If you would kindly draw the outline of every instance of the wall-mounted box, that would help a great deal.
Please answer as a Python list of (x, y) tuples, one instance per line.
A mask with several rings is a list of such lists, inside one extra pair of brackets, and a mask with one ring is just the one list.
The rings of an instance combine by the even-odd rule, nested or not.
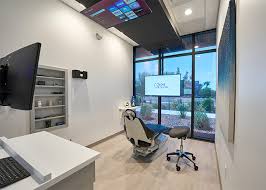
[(85, 71), (76, 70), (72, 70), (72, 78), (87, 79), (87, 72)]

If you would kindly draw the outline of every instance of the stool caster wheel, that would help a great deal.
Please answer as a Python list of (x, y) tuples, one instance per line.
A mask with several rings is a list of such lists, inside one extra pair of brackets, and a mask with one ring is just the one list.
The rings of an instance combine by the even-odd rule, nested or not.
[(179, 171), (181, 170), (180, 166), (176, 165), (176, 170)]
[(170, 161), (172, 159), (169, 157), (167, 157), (167, 161)]
[(198, 166), (196, 165), (194, 165), (194, 170), (197, 171), (198, 171)]
[(192, 160), (195, 161), (196, 159), (196, 157), (194, 156), (192, 156)]

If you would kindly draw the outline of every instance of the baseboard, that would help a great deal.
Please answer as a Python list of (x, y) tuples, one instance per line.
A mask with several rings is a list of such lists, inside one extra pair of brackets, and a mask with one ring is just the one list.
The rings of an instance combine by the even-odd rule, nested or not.
[(87, 148), (91, 148), (108, 140), (115, 137), (116, 136), (124, 133), (124, 130), (120, 131), (103, 139), (100, 140), (87, 146)]
[(216, 146), (214, 143), (215, 149), (216, 157), (218, 174), (220, 183), (220, 189), (223, 190), (222, 181), (221, 180), (221, 176), (219, 164), (218, 156)]

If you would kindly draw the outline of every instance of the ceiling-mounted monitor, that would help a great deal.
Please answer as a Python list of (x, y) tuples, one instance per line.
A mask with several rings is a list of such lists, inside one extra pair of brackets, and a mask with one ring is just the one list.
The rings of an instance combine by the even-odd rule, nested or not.
[(82, 11), (80, 12), (96, 22), (100, 24), (106, 28), (109, 28), (117, 25), (143, 16), (151, 13), (152, 11), (151, 10), (145, 1), (146, 0), (102, 0), (97, 3), (89, 7)]

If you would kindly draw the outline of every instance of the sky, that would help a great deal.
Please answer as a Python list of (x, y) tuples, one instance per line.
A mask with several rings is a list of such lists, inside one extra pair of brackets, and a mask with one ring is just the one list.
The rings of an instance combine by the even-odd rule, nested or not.
[[(216, 91), (216, 54), (215, 52), (213, 53), (209, 53), (196, 55), (195, 60), (195, 80), (200, 82), (200, 84), (202, 84), (207, 81), (211, 82), (209, 87)], [(180, 57), (170, 58), (164, 60), (164, 73), (167, 72), (172, 72), (176, 73), (177, 69), (178, 66), (179, 68), (181, 73), (181, 77), (182, 79), (186, 72), (189, 72), (189, 77), (192, 73), (192, 56), (184, 56)], [(136, 77), (138, 77), (139, 73), (146, 72), (152, 74), (150, 75), (154, 75), (158, 74), (158, 62), (156, 59), (155, 61), (151, 61), (139, 63), (136, 63)]]

